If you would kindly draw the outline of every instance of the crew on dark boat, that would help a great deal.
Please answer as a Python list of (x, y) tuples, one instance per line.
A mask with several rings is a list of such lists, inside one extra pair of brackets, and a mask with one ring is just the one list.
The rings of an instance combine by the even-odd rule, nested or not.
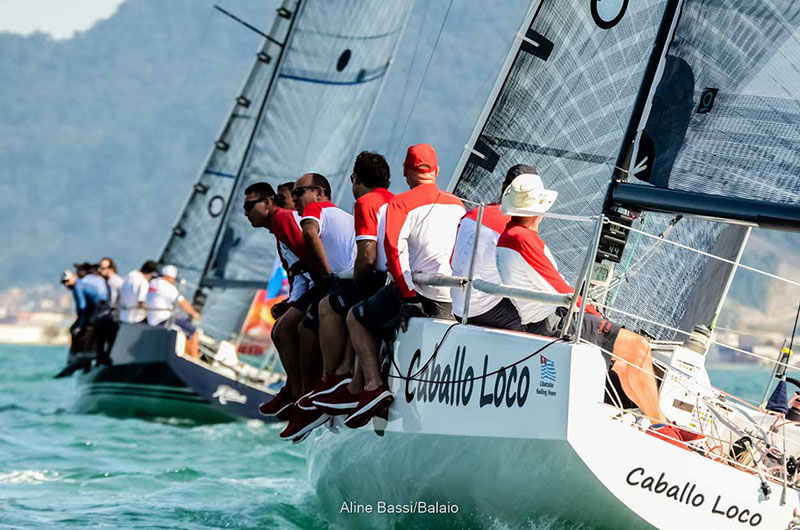
[[(178, 270), (174, 265), (162, 265), (161, 270), (161, 276), (150, 280), (146, 302), (147, 323), (151, 326), (164, 327), (169, 327), (183, 332), (188, 339), (187, 346), (187, 351), (192, 357), (199, 358), (199, 333), (191, 319), (197, 319), (201, 317), (192, 306), (180, 293), (176, 285)], [(174, 316), (174, 310), (179, 306), (189, 317)]]
[(158, 270), (158, 266), (156, 262), (152, 260), (148, 260), (137, 270), (132, 270), (125, 275), (123, 283), (119, 293), (119, 303), (120, 321), (127, 323), (146, 323), (146, 301), (150, 280), (154, 278)]

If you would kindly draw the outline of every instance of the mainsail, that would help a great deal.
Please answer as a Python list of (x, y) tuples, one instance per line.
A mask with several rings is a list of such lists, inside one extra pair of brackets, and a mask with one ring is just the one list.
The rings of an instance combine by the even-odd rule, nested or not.
[[(206, 299), (203, 314), (203, 327), (216, 338), (229, 338), (241, 324), (255, 289), (266, 284), (275, 259), (275, 241), (262, 230), (253, 230), (239, 208), (243, 191), (250, 183), (263, 180), (276, 184), (294, 180), (305, 172), (319, 172), (330, 179), (336, 200), (347, 189), (352, 163), (370, 118), (404, 28), (411, 5), (411, 0), (388, 2), (381, 0), (301, 0), (284, 3), (283, 9), (290, 14), (291, 24), (283, 39), (277, 38), (280, 51), (272, 61), (274, 68), (260, 99), (253, 100), (258, 113), (252, 116), (251, 134), (243, 139), (235, 174), (214, 169), (213, 178), (226, 179), (214, 193), (224, 198), (214, 223), (206, 219), (211, 204), (201, 198), (186, 207), (208, 222), (208, 229), (198, 236), (206, 250), (192, 257), (193, 271), (202, 262), (198, 279)], [(184, 243), (180, 255), (183, 259), (195, 249)], [(175, 245), (171, 243), (164, 257), (171, 256)]]

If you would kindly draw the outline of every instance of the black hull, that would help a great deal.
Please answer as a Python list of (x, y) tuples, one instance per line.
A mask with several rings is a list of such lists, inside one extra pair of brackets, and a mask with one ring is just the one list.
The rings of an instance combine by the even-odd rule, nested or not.
[(238, 380), (230, 370), (215, 370), (205, 363), (198, 361), (174, 355), (169, 362), (176, 374), (180, 378), (200, 396), (209, 402), (210, 406), (222, 413), (239, 418), (256, 419), (264, 421), (278, 421), (274, 418), (262, 416), (257, 410), (260, 404), (270, 401), (283, 385), (282, 381), (273, 383), (266, 388), (254, 386)]

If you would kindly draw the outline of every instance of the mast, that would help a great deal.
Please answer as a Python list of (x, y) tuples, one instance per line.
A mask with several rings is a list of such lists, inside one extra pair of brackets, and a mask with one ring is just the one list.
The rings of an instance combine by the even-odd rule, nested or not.
[[(290, 23), (285, 37), (279, 47), (279, 52), (276, 66), (273, 70), (258, 112), (255, 119), (255, 124), (249, 138), (226, 203), (221, 221), (218, 226), (200, 277), (198, 293), (207, 285), (206, 278), (214, 256), (220, 241), (220, 237), (232, 210), (231, 207), (237, 187), (242, 175), (252, 148), (253, 142), (258, 130), (258, 124), (270, 98), (275, 81), (279, 74), (286, 51), (291, 42), (296, 21), (299, 17), (305, 4), (304, 0), (297, 0), (292, 11), (286, 7), (290, 2), (284, 2), (282, 9), (284, 14), (279, 16), (290, 16)], [(270, 39), (269, 42), (275, 42), (277, 39)]]

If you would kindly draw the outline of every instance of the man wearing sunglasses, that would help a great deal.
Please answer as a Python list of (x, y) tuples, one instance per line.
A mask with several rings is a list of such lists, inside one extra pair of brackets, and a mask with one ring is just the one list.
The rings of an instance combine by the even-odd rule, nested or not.
[(308, 255), (308, 265), (314, 284), (299, 301), (308, 306), (298, 330), (299, 337), (301, 370), (303, 374), (303, 394), (292, 409), (290, 421), (280, 438), (300, 441), (313, 429), (326, 421), (328, 416), (316, 408), (310, 400), (313, 389), (318, 385), (322, 372), (322, 356), (319, 343), (319, 303), (331, 290), (352, 280), (338, 280), (336, 275), (352, 271), (355, 259), (355, 241), (353, 216), (331, 203), (331, 188), (327, 179), (322, 175), (315, 173), (303, 174), (296, 182), (293, 192), (296, 211), (301, 217), (300, 225)]
[(304, 297), (312, 282), (307, 272), (307, 262), (308, 256), (299, 222), (299, 215), (294, 211), (279, 207), (276, 201), (276, 195), (271, 185), (265, 182), (257, 182), (245, 189), (244, 214), (253, 227), (266, 229), (275, 236), (278, 254), (290, 280), (290, 294), (286, 311), (279, 317), (273, 326), (271, 336), (287, 376), (287, 383), (272, 400), (262, 405), (259, 409), (262, 414), (269, 416), (274, 415), (283, 420), (288, 419), (289, 413), (295, 402), (302, 394), (302, 381), (298, 351), (299, 343), (298, 328), (307, 308)]

